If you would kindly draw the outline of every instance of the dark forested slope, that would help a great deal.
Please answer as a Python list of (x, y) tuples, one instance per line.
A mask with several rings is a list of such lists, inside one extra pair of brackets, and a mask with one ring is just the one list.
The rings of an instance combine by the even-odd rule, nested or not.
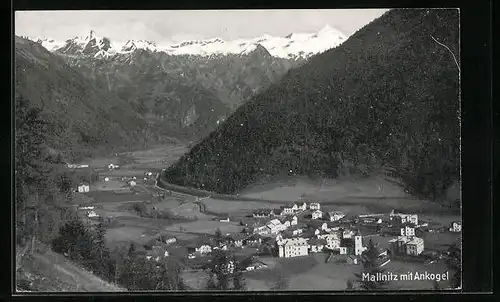
[(234, 193), (264, 175), (273, 175), (285, 172), (298, 175), (321, 175), (335, 177), (346, 172), (366, 175), (381, 167), (393, 172), (411, 193), (424, 197), (439, 198), (448, 186), (459, 177), (459, 70), (451, 52), (459, 59), (459, 10), (397, 10), (390, 11), (358, 31), (339, 47), (314, 57), (301, 67), (290, 71), (283, 79), (240, 108), (220, 127), (165, 172), (164, 178), (172, 183), (226, 193)]
[(49, 122), (48, 137), (47, 145), (58, 150), (65, 151), (73, 157), (79, 157), (85, 148), (90, 148), (122, 145), (134, 141), (145, 124), (131, 105), (109, 94), (103, 93), (69, 66), (59, 57), (51, 53), (37, 43), (21, 38), (15, 37), (15, 89), (16, 99), (21, 98), (29, 101), (31, 107), (39, 108), (44, 119)]

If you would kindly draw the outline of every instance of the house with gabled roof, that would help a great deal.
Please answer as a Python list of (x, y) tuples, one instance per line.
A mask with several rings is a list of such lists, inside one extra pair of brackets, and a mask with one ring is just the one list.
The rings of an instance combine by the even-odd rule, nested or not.
[(318, 202), (314, 203), (310, 203), (309, 205), (309, 209), (314, 210), (320, 210), (320, 203), (316, 203)]
[(323, 251), (323, 250), (327, 244), (326, 240), (324, 239), (312, 238), (308, 240), (309, 247), (309, 251), (313, 253), (315, 253)]

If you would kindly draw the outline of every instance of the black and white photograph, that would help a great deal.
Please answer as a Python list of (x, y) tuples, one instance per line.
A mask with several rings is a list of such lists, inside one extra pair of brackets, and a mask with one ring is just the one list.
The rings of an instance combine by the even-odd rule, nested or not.
[(15, 289), (16, 293), (105, 292), (360, 292), (433, 290), (442, 292), (462, 289), (462, 238), (460, 9), (454, 8), (347, 9), (129, 10), (14, 11), (13, 59), (14, 151)]

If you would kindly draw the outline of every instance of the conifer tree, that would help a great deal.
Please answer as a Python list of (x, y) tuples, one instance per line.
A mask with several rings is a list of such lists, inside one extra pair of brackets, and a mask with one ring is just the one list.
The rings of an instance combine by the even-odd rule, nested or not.
[(363, 289), (368, 290), (373, 290), (382, 289), (386, 283), (385, 281), (375, 281), (363, 279), (363, 273), (372, 276), (377, 276), (377, 274), (381, 274), (385, 271), (380, 267), (380, 263), (378, 259), (379, 254), (378, 250), (371, 239), (370, 240), (367, 249), (363, 253), (361, 258), (362, 266), (362, 273), (356, 273), (357, 281)]

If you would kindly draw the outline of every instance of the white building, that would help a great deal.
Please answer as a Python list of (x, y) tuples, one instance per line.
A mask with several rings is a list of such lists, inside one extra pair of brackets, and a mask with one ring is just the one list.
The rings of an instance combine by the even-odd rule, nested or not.
[(207, 254), (211, 252), (212, 250), (211, 246), (207, 245), (201, 245), (200, 247), (195, 249), (195, 251), (200, 253), (203, 254)]
[(106, 182), (108, 182), (110, 180), (109, 177), (105, 177), (104, 180)]
[(415, 228), (410, 226), (405, 226), (400, 229), (401, 236), (415, 236)]
[(296, 202), (295, 202), (292, 207), (292, 210), (293, 208), (295, 212), (300, 211), (305, 211), (307, 208), (307, 204), (305, 202), (301, 204), (302, 203)]
[(455, 221), (454, 223), (453, 221), (451, 228), (449, 230), (452, 232), (461, 232), (462, 228), (462, 225), (460, 221)]
[(292, 230), (292, 235), (294, 236), (302, 234), (303, 230), (301, 228), (297, 228)]
[(132, 180), (133, 181), (129, 181), (129, 185), (132, 187), (136, 185), (136, 182)]
[(312, 219), (321, 219), (323, 215), (323, 212), (319, 210), (317, 210), (313, 212), (312, 215)]
[(328, 234), (321, 234), (317, 235), (317, 238), (326, 240), (326, 243), (325, 247), (331, 250), (338, 250), (340, 247), (340, 242), (341, 242), (339, 237), (338, 234), (334, 233), (330, 233)]
[(342, 234), (342, 238), (346, 239), (351, 238), (353, 237), (354, 233), (352, 230), (349, 230), (347, 229), (343, 231)]
[(309, 209), (314, 210), (320, 210), (320, 204), (318, 203), (310, 203), (309, 208)]
[(100, 216), (95, 212), (96, 211), (91, 210), (87, 212), (87, 217), (91, 218), (98, 217)]
[(273, 219), (266, 225), (269, 229), (269, 232), (272, 234), (278, 233), (286, 229), (287, 227), (281, 223), (278, 219)]
[(119, 166), (112, 163), (109, 163), (108, 165), (108, 169), (112, 170), (115, 169), (119, 168)]
[(321, 230), (329, 232), (327, 231), (330, 231), (330, 227), (329, 229), (328, 226), (326, 222), (322, 224), (321, 229)]
[(326, 245), (326, 241), (323, 239), (312, 238), (308, 240), (309, 248), (310, 252), (315, 253), (323, 251), (323, 250)]
[(293, 217), (290, 224), (293, 225), (297, 225), (298, 224), (298, 220), (297, 216), (293, 216)]
[(80, 210), (93, 210), (94, 208), (94, 206), (85, 206), (83, 207), (79, 207)]
[(281, 214), (284, 215), (289, 215), (294, 214), (296, 210), (292, 207), (282, 207), (282, 211)]
[(279, 257), (286, 258), (302, 256), (308, 255), (308, 250), (309, 246), (305, 238), (290, 238), (282, 240), (277, 243), (279, 248)]
[(367, 248), (363, 246), (362, 240), (362, 236), (359, 234), (354, 237), (355, 242), (355, 246), (354, 255), (358, 256), (362, 254)]
[(336, 211), (333, 211), (328, 213), (329, 219), (332, 222), (337, 221), (345, 217), (346, 215), (345, 213)]
[(80, 184), (78, 187), (78, 192), (85, 193), (85, 192), (89, 192), (90, 186), (85, 184)]
[(165, 240), (166, 245), (167, 244), (171, 244), (177, 242), (176, 238), (169, 238)]
[(422, 238), (414, 237), (410, 240), (410, 241), (406, 243), (407, 250), (407, 254), (416, 256), (421, 254), (423, 252), (424, 248), (424, 241)]
[(270, 233), (270, 229), (266, 226), (259, 226), (261, 227), (254, 228), (253, 232), (255, 233), (253, 234), (258, 234), (262, 236), (264, 235), (268, 235)]

